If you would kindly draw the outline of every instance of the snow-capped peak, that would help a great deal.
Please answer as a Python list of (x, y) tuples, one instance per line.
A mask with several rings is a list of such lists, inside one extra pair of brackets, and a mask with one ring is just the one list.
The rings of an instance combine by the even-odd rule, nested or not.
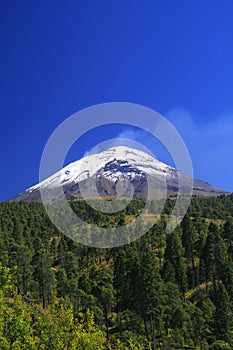
[(115, 160), (123, 161), (132, 167), (133, 167), (146, 174), (158, 176), (163, 176), (175, 169), (159, 161), (149, 154), (141, 150), (124, 146), (115, 146), (117, 147), (112, 147), (99, 153), (88, 155), (81, 159), (70, 164), (35, 186), (30, 187), (27, 191), (30, 192), (46, 187), (54, 188), (61, 185), (74, 184), (86, 179), (94, 176), (101, 168), (105, 167), (106, 164)]

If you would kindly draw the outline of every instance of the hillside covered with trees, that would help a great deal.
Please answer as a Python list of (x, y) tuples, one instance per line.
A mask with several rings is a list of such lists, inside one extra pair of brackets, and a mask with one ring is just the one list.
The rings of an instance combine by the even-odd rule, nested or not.
[[(59, 350), (64, 349), (99, 349), (165, 349), (215, 349), (233, 349), (233, 195), (217, 197), (194, 197), (188, 211), (181, 224), (170, 234), (165, 233), (166, 223), (175, 201), (168, 200), (163, 212), (156, 224), (141, 238), (125, 246), (109, 249), (92, 248), (84, 246), (67, 238), (58, 231), (49, 220), (41, 203), (0, 203), (0, 349), (12, 350), (31, 349)], [(121, 225), (137, 216), (144, 204), (141, 200), (134, 200), (120, 214), (101, 214), (92, 209), (83, 201), (71, 202), (71, 206), (83, 219), (104, 227)], [(154, 204), (152, 200), (148, 214), (148, 221), (152, 215)]]

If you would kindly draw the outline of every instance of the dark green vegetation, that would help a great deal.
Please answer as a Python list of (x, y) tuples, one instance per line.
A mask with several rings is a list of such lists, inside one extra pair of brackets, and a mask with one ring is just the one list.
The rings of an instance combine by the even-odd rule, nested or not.
[[(190, 208), (182, 223), (169, 235), (165, 234), (166, 221), (175, 201), (169, 200), (160, 219), (147, 234), (131, 244), (122, 247), (110, 249), (98, 249), (85, 247), (65, 237), (52, 225), (40, 203), (1, 203), (0, 211), (0, 349), (58, 349), (193, 349), (233, 349), (233, 195), (208, 198), (193, 198)], [(123, 213), (116, 215), (98, 215), (83, 202), (79, 201), (71, 204), (82, 217), (106, 227), (121, 224), (129, 220), (140, 211), (143, 202), (133, 201)], [(153, 214), (153, 201), (150, 209)]]

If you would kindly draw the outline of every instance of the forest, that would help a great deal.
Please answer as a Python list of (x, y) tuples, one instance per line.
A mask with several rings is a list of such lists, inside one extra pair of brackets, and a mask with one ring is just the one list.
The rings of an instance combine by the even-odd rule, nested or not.
[[(233, 195), (222, 195), (218, 197), (193, 197), (191, 204), (183, 220), (171, 234), (165, 234), (165, 227), (174, 205), (174, 199), (168, 199), (164, 209), (156, 222), (145, 235), (126, 245), (109, 249), (86, 247), (64, 236), (50, 221), (41, 203), (0, 203), (0, 349), (7, 350), (35, 349), (54, 350), (99, 350), (103, 349), (134, 350), (168, 350), (172, 349), (229, 350), (233, 348)], [(141, 211), (145, 203), (139, 200), (132, 200), (123, 211), (115, 214), (100, 214), (82, 200), (70, 202), (72, 209), (87, 221), (101, 227), (115, 227), (134, 219)], [(148, 217), (153, 216), (154, 204), (152, 200), (149, 207)]]

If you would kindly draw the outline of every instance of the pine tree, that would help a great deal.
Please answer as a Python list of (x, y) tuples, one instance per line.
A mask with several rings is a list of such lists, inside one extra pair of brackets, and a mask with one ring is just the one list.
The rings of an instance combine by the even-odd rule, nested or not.
[(163, 329), (163, 317), (165, 301), (164, 290), (165, 292), (163, 282), (159, 273), (159, 262), (155, 260), (155, 258), (152, 253), (148, 251), (149, 252), (144, 253), (141, 260), (140, 279), (141, 286), (140, 287), (140, 304), (141, 316), (144, 321), (145, 329), (148, 339), (152, 344), (152, 349), (156, 349), (156, 338), (157, 334), (161, 336)]
[(195, 244), (197, 240), (197, 233), (193, 224), (193, 223), (187, 214), (186, 214), (181, 224), (183, 234), (182, 235), (182, 244), (185, 249), (185, 256), (187, 260), (190, 279), (190, 287), (193, 288), (197, 283), (197, 279), (195, 275), (195, 254), (196, 256), (195, 248)]
[(228, 219), (225, 224), (223, 230), (223, 236), (227, 243), (228, 249), (229, 258), (232, 262), (233, 260), (233, 219)]
[(183, 249), (181, 239), (181, 231), (179, 226), (177, 229), (170, 234), (167, 235), (167, 244), (165, 252), (165, 261), (163, 271), (163, 275), (166, 281), (173, 281), (170, 278), (169, 273), (175, 271), (175, 282), (179, 285), (180, 289), (184, 296), (184, 294), (187, 289), (187, 276), (186, 274), (187, 268), (183, 254)]
[(214, 301), (216, 309), (214, 318), (215, 320), (214, 326), (216, 338), (222, 340), (228, 341), (232, 341), (233, 327), (233, 315), (229, 296), (223, 284), (220, 284), (218, 287), (215, 299)]
[(44, 249), (40, 249), (42, 250), (38, 251), (34, 258), (34, 267), (35, 265), (34, 276), (35, 280), (38, 281), (39, 287), (39, 295), (41, 299), (42, 297), (43, 308), (47, 307), (50, 301), (51, 301), (55, 294), (55, 277), (54, 273), (51, 268), (51, 263)]

